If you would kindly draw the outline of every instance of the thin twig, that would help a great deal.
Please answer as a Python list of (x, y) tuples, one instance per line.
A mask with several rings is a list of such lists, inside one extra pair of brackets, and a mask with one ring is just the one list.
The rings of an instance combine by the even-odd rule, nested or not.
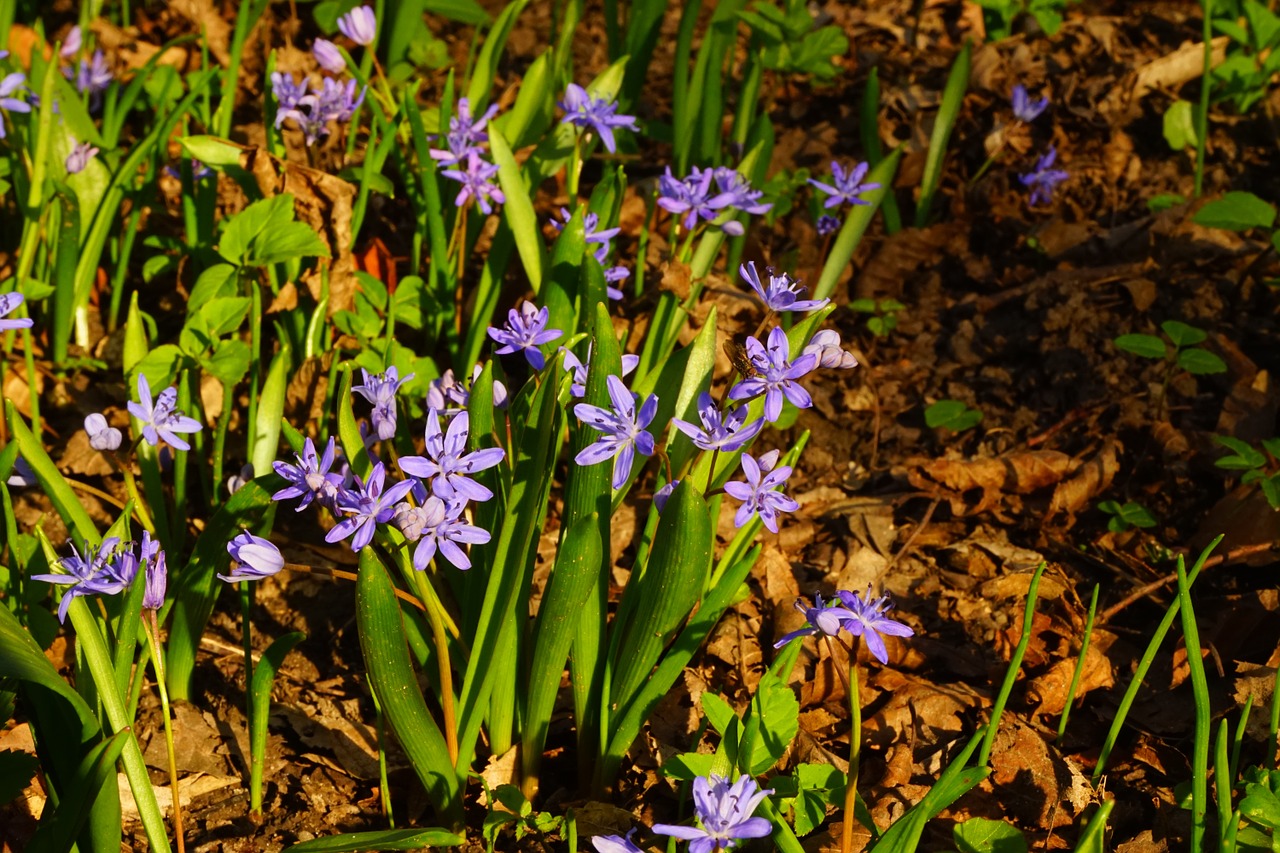
[[(1123, 599), (1102, 612), (1099, 617), (1099, 623), (1107, 623), (1117, 614), (1140, 599), (1151, 595), (1157, 591), (1176, 582), (1178, 575), (1174, 572), (1138, 588)], [(1257, 554), (1275, 550), (1278, 543), (1268, 542), (1238, 547), (1224, 554), (1212, 557), (1205, 561), (1203, 570), (1219, 565), (1228, 563)]]

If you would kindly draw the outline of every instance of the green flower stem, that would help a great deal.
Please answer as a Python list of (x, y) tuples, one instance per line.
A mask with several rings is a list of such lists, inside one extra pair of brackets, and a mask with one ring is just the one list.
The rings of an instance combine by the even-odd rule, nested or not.
[(861, 711), (857, 656), (860, 643), (856, 636), (848, 653), (848, 692), (850, 711), (850, 737), (849, 758), (844, 807), (844, 818), (841, 842), (841, 853), (851, 853), (853, 846), (853, 829), (856, 822), (857, 784), (858, 780), (861, 748)]
[[(156, 531), (154, 522), (151, 516), (146, 503), (142, 498), (137, 486), (136, 480), (130, 468), (123, 464), (117, 463), (117, 467), (123, 475), (127, 492), (134, 504), (136, 514), (141, 525), (154, 536)], [(114, 456), (108, 457), (115, 461)]]
[(567, 185), (566, 190), (568, 197), (572, 202), (577, 202), (581, 171), (583, 167), (583, 160), (581, 154), (581, 145), (583, 134), (579, 131), (575, 136), (574, 145), (567, 170)]
[(424, 571), (413, 570), (412, 575), (431, 627), (441, 686), (440, 698), (444, 717), (444, 730), (450, 762), (457, 767), (459, 747), (457, 736), (457, 725), (452, 673), (442, 605), (431, 586)]
[(155, 610), (143, 610), (143, 624), (150, 646), (153, 669), (155, 673), (162, 703), (163, 721), (173, 806), (172, 818), (178, 853), (184, 853), (185, 847), (179, 784), (168, 694), (158, 627)]
[(252, 650), (250, 620), (253, 595), (253, 583), (239, 583), (239, 593), (242, 616), (242, 646), (244, 659), (245, 679), (245, 707), (247, 730), (253, 731), (253, 694), (252, 687), (253, 683), (254, 665)]

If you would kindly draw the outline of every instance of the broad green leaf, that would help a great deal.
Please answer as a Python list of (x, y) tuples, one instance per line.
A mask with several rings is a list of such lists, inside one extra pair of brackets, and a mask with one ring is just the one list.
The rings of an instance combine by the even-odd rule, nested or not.
[(1152, 335), (1140, 334), (1121, 335), (1113, 340), (1114, 345), (1120, 350), (1151, 359), (1164, 359), (1167, 354), (1167, 344), (1160, 338)]
[(974, 817), (956, 825), (953, 829), (953, 839), (960, 853), (1027, 853), (1028, 847), (1025, 837), (1019, 829), (1004, 821)]
[(280, 428), (289, 376), (291, 354), (288, 346), (284, 345), (273, 359), (260, 394), (250, 460), (256, 477), (270, 472), (278, 454)]
[(1228, 368), (1224, 361), (1216, 355), (1206, 350), (1199, 348), (1191, 348), (1180, 351), (1177, 355), (1177, 365), (1182, 369), (1193, 375), (1211, 375), (1225, 373)]
[(253, 241), (251, 259), (255, 264), (263, 266), (295, 259), (314, 257), (325, 258), (330, 256), (329, 249), (309, 224), (291, 221), (278, 227), (265, 230)]
[(724, 698), (713, 692), (707, 691), (702, 694), (701, 703), (703, 711), (708, 721), (718, 734), (724, 736), (727, 732), (732, 721), (737, 718), (736, 713)]
[(283, 227), (293, 221), (293, 209), (294, 197), (290, 194), (284, 193), (273, 197), (260, 200), (249, 205), (225, 223), (217, 251), (227, 262), (237, 265), (243, 265), (250, 261), (254, 241), (265, 232)]
[(1266, 464), (1266, 456), (1247, 442), (1231, 436), (1214, 435), (1213, 440), (1220, 445), (1234, 451), (1234, 455), (1222, 458), (1216, 461), (1216, 467), (1232, 470), (1241, 470), (1259, 468)]
[(187, 156), (198, 160), (202, 163), (216, 169), (232, 166), (240, 167), (240, 159), (244, 150), (242, 146), (214, 136), (206, 135), (185, 136), (178, 140)]
[(0, 677), (35, 683), (62, 697), (70, 704), (81, 724), (81, 732), (75, 734), (80, 739), (86, 738), (99, 728), (98, 720), (83, 698), (57, 672), (31, 636), (7, 607), (0, 607)]
[(924, 414), (926, 425), (932, 428), (945, 428), (955, 432), (960, 432), (977, 425), (982, 420), (982, 413), (978, 410), (970, 408), (960, 401), (947, 399), (935, 402), (926, 408)]
[(1161, 329), (1178, 348), (1197, 345), (1207, 339), (1207, 335), (1204, 331), (1176, 320), (1170, 320), (1161, 323)]
[(81, 763), (76, 784), (68, 791), (63, 792), (65, 798), (57, 806), (51, 819), (43, 819), (40, 828), (30, 841), (27, 849), (34, 853), (70, 850), (90, 815), (96, 799), (106, 783), (116, 786), (116, 766), (125, 747), (132, 739), (132, 732), (125, 729), (95, 745), (85, 756)]
[(790, 686), (784, 681), (771, 673), (767, 673), (760, 680), (750, 713), (759, 720), (757, 739), (750, 750), (751, 766), (747, 771), (753, 775), (761, 775), (774, 766), (791, 744), (798, 732), (799, 702)]
[(1163, 117), (1163, 128), (1164, 138), (1172, 150), (1181, 151), (1188, 147), (1196, 145), (1197, 139), (1192, 104), (1185, 100), (1177, 100), (1168, 107)]
[(1252, 193), (1243, 191), (1232, 191), (1200, 208), (1193, 217), (1193, 221), (1198, 225), (1236, 231), (1244, 231), (1255, 227), (1270, 228), (1275, 224), (1277, 208)]
[(297, 843), (285, 848), (286, 853), (354, 853), (371, 850), (420, 850), (435, 847), (456, 847), (465, 843), (465, 838), (443, 829), (394, 829), (340, 834)]

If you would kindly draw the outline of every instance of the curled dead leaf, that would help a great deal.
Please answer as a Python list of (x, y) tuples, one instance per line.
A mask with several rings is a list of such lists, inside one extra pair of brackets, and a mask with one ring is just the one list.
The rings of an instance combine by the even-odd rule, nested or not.
[(1118, 441), (1109, 438), (1093, 457), (1080, 465), (1071, 478), (1060, 483), (1055, 489), (1048, 512), (1048, 518), (1062, 512), (1072, 517), (1084, 508), (1109, 487), (1119, 467), (1118, 455), (1122, 447)]
[[(1078, 658), (1074, 656), (1057, 661), (1046, 672), (1028, 683), (1026, 695), (1028, 703), (1035, 706), (1037, 715), (1058, 715), (1066, 708), (1069, 699), (1068, 695)], [(1091, 643), (1087, 651), (1077, 688), (1071, 701), (1078, 700), (1092, 690), (1111, 687), (1114, 683), (1113, 671), (1110, 660), (1105, 653), (1106, 632), (1095, 630)]]
[[(1018, 451), (1000, 457), (965, 460), (938, 459), (912, 466), (908, 473), (909, 482), (917, 488), (949, 500), (953, 511), (960, 515), (976, 514), (992, 508), (1007, 494), (1026, 495), (1059, 483), (1073, 465), (1071, 457), (1058, 451)], [(965, 507), (963, 494), (976, 489), (981, 491), (980, 501), (971, 507)]]

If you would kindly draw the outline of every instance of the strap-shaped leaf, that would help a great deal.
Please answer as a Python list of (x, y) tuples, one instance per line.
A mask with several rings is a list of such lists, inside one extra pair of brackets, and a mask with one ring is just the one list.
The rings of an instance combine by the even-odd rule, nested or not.
[(41, 853), (70, 850), (91, 814), (95, 801), (106, 783), (116, 786), (116, 764), (132, 735), (130, 731), (121, 731), (94, 746), (81, 762), (76, 783), (69, 792), (63, 792), (64, 799), (59, 803), (50, 821), (43, 822), (27, 847), (30, 853)]
[(915, 218), (915, 227), (922, 228), (928, 224), (930, 209), (933, 197), (941, 181), (942, 172), (950, 136), (957, 120), (969, 82), (971, 66), (972, 43), (968, 40), (953, 64), (944, 89), (940, 106), (932, 132), (922, 179), (920, 196)]
[(535, 293), (541, 288), (544, 271), (543, 245), (532, 204), (530, 190), (520, 167), (516, 162), (510, 147), (503, 135), (496, 127), (489, 132), (489, 141), (494, 161), (498, 167), (498, 178), (504, 195), (503, 214), (512, 232), (516, 246), (531, 286)]
[(586, 246), (583, 209), (579, 206), (573, 212), (569, 221), (562, 228), (553, 247), (550, 269), (539, 301), (548, 308), (549, 316), (548, 328), (559, 329), (571, 334), (577, 329), (577, 321), (574, 308)]
[(45, 450), (43, 445), (33, 434), (11, 400), (5, 400), (5, 416), (21, 457), (31, 466), (43, 491), (50, 499), (64, 521), (86, 543), (97, 545), (99, 541), (99, 533), (86, 511)]
[(271, 692), (275, 677), (286, 656), (306, 635), (302, 632), (294, 631), (279, 637), (272, 642), (253, 669), (251, 688), (250, 743), (251, 762), (250, 777), (251, 811), (261, 813), (262, 789), (262, 776), (264, 768)]
[(286, 848), (286, 853), (352, 853), (369, 850), (415, 850), (459, 846), (466, 842), (464, 837), (442, 829), (398, 829), (339, 834), (299, 843)]

